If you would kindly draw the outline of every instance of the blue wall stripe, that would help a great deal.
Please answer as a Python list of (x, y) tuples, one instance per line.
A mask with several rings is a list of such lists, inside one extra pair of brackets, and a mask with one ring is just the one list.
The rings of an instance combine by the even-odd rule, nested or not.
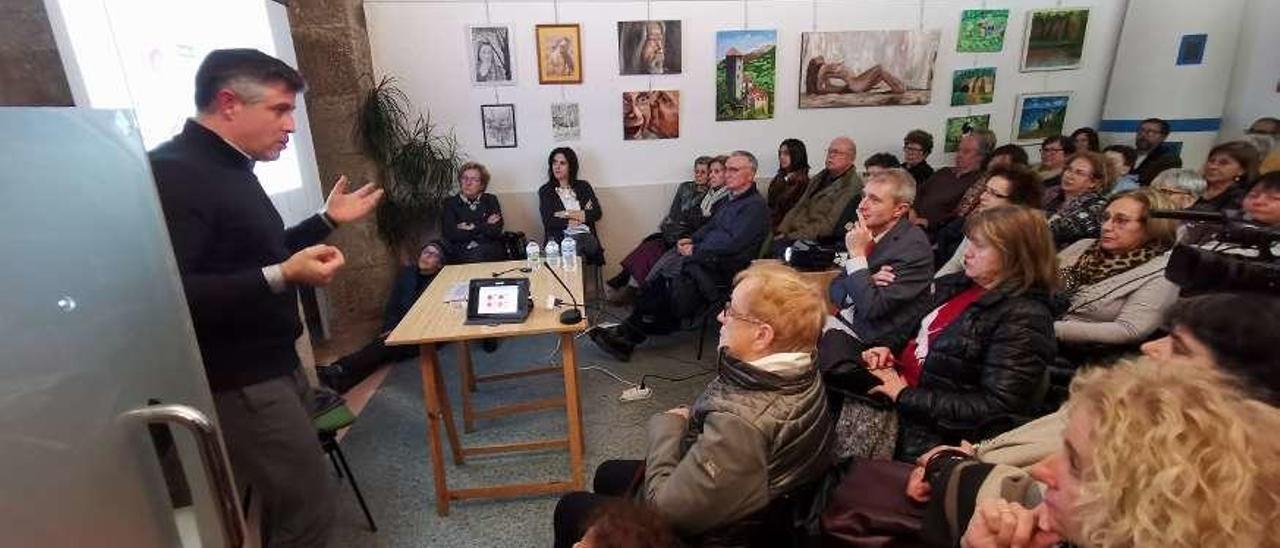
[[(1193, 119), (1171, 119), (1165, 120), (1170, 124), (1172, 132), (1215, 132), (1221, 129), (1222, 118), (1195, 118)], [(1137, 131), (1142, 119), (1107, 119), (1100, 122), (1099, 131), (1117, 133), (1132, 133)]]

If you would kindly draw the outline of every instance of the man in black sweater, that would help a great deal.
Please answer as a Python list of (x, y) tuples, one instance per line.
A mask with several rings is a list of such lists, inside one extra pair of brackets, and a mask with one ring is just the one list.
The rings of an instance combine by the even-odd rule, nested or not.
[(376, 205), (383, 192), (370, 184), (348, 194), (346, 177), (338, 179), (323, 211), (287, 230), (252, 170), (255, 162), (277, 160), (294, 128), (295, 96), (306, 87), (302, 77), (287, 64), (253, 49), (212, 51), (197, 70), (195, 86), (196, 118), (188, 120), (180, 134), (150, 152), (150, 160), (231, 465), (241, 489), (251, 486), (263, 509), (264, 546), (325, 546), (332, 521), (332, 484), (303, 398), (308, 390), (293, 343), (301, 333), (295, 284), (318, 286), (328, 283), (345, 261), (337, 247), (320, 244), (336, 225), (360, 219)]

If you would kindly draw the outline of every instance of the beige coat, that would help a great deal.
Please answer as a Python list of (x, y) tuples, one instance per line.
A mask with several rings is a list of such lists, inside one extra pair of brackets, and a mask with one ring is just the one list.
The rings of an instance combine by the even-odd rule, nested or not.
[[(1054, 324), (1057, 339), (1064, 342), (1114, 344), (1131, 344), (1141, 342), (1161, 325), (1165, 313), (1177, 299), (1179, 288), (1163, 275), (1170, 254), (1166, 252), (1142, 265), (1079, 290), (1072, 300), (1068, 312)], [(1074, 264), (1096, 240), (1085, 239), (1076, 242), (1059, 253), (1060, 264), (1064, 267)]]

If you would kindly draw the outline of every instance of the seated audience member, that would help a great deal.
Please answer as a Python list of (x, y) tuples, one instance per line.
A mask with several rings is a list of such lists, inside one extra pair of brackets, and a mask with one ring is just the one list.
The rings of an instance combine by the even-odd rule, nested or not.
[(1182, 161), (1176, 149), (1165, 141), (1170, 132), (1170, 125), (1165, 121), (1158, 118), (1150, 118), (1142, 121), (1135, 136), (1135, 146), (1138, 156), (1137, 162), (1132, 172), (1138, 176), (1138, 186), (1147, 186), (1160, 172), (1169, 169), (1182, 167)]
[(1102, 211), (1106, 205), (1106, 195), (1113, 181), (1112, 175), (1103, 156), (1097, 153), (1085, 152), (1075, 154), (1069, 159), (1062, 174), (1062, 184), (1046, 191), (1046, 209), (1050, 215), (1049, 225), (1057, 249), (1063, 249), (1081, 239), (1099, 237)]
[[(1025, 421), (1039, 402), (1048, 365), (1053, 362), (1056, 354), (1049, 294), (1057, 280), (1052, 240), (1042, 213), (1025, 207), (1005, 206), (976, 213), (969, 222), (964, 272), (934, 280), (932, 294), (921, 301), (912, 327), (882, 339), (889, 343), (863, 352), (863, 365), (879, 382), (869, 392), (886, 396), (898, 413), (899, 425), (896, 459), (912, 461), (930, 448), (943, 443), (955, 445), (963, 439), (980, 439), (1009, 430)], [(847, 386), (854, 376), (843, 377), (827, 373), (823, 380), (831, 387)]]
[(1171, 202), (1173, 209), (1187, 209), (1195, 203), (1205, 191), (1207, 184), (1199, 172), (1193, 169), (1180, 168), (1167, 170), (1156, 177), (1151, 183), (1150, 187), (1165, 196)]
[[(953, 218), (943, 225), (936, 228), (932, 233), (936, 245), (939, 232), (959, 219), (965, 218), (975, 211), (982, 196), (985, 191), (984, 181), (993, 168), (1008, 164), (1012, 159), (1006, 157), (1001, 159), (1000, 163), (994, 165), (988, 160), (984, 165), (984, 172), (975, 183), (968, 188), (955, 207)], [(974, 132), (982, 136), (988, 136), (990, 143), (995, 144), (995, 134), (986, 129), (978, 129)], [(954, 230), (955, 242), (963, 237), (963, 222)], [(954, 241), (950, 245), (950, 249), (954, 249)], [(1025, 151), (1022, 156), (1025, 160)]]
[[(1067, 405), (1055, 412), (980, 443), (933, 447), (913, 463), (857, 463), (841, 482), (822, 518), (828, 536), (854, 546), (862, 538), (894, 539), (898, 542), (923, 544), (922, 528), (927, 529), (930, 537), (948, 536), (937, 543), (953, 545), (961, 531), (939, 526), (939, 520), (925, 519), (943, 513), (939, 502), (955, 499), (958, 516), (947, 510), (946, 518), (954, 523), (967, 523), (969, 510), (986, 499), (1015, 495), (1022, 491), (1027, 508), (1039, 503), (1039, 490), (1022, 487), (1030, 484), (1028, 468), (1058, 451), (1067, 422)], [(1245, 294), (1211, 294), (1180, 300), (1167, 312), (1168, 335), (1141, 345), (1142, 354), (1166, 363), (1170, 367), (1199, 367), (1206, 365), (1238, 380), (1243, 387), (1249, 387), (1249, 397), (1272, 406), (1280, 406), (1280, 376), (1272, 374), (1280, 365), (1280, 354), (1273, 351), (1269, 329), (1280, 320), (1280, 298)], [(871, 527), (859, 527), (848, 518), (862, 514), (869, 508), (878, 508), (882, 515), (892, 516)], [(948, 481), (966, 456), (977, 462), (961, 474), (959, 482)], [(905, 492), (907, 497), (886, 502), (868, 498), (887, 493), (899, 494)], [(1252, 321), (1239, 321), (1239, 311), (1246, 308), (1257, 312)], [(866, 486), (884, 486), (878, 490), (869, 490)]]
[(1202, 169), (1202, 174), (1206, 182), (1207, 188), (1196, 203), (1191, 206), (1190, 210), (1214, 212), (1240, 208), (1243, 198), (1256, 174), (1258, 158), (1256, 149), (1244, 142), (1234, 141), (1220, 144), (1212, 148)]
[[(590, 513), (583, 523), (569, 524), (556, 520), (556, 527), (573, 525), (586, 528), (582, 531), (555, 531), (555, 548), (682, 548), (682, 544), (672, 529), (661, 516), (647, 505), (636, 503), (619, 497), (602, 503), (595, 503), (597, 499), (584, 493), (577, 493), (584, 496), (570, 496), (563, 498), (557, 509), (557, 515), (580, 515), (584, 512)], [(609, 487), (600, 485), (601, 478), (597, 476), (596, 493), (609, 492)], [(585, 506), (582, 510), (574, 506), (580, 503)], [(619, 486), (618, 490), (623, 492), (628, 486)], [(619, 478), (628, 482), (633, 478)], [(572, 539), (581, 539), (571, 545)]]
[(891, 169), (903, 167), (895, 156), (889, 153), (877, 153), (868, 157), (864, 162), (864, 171), (863, 176), (864, 180), (874, 176), (882, 174)]
[[(983, 191), (980, 195), (979, 203), (974, 212), (986, 210), (995, 207), (1010, 205), (1039, 208), (1042, 202), (1043, 188), (1035, 173), (1025, 166), (1020, 167), (999, 167), (989, 170), (985, 182), (981, 183)], [(964, 227), (968, 217), (952, 220), (940, 231), (935, 248), (935, 262), (941, 265), (937, 270), (935, 278), (963, 271), (963, 257), (969, 241), (964, 236)], [(951, 235), (952, 231), (959, 235), (958, 242), (952, 246), (949, 242), (956, 237)], [(891, 274), (887, 281), (892, 282), (893, 278)], [(950, 248), (950, 254), (943, 254)]]
[(460, 193), (444, 202), (441, 214), (441, 228), (450, 262), (467, 263), (505, 260), (507, 255), (502, 236), (504, 223), (500, 205), (495, 195), (486, 192), (490, 177), (487, 167), (477, 162), (466, 162), (459, 169)]
[(1151, 218), (1151, 209), (1172, 209), (1173, 205), (1164, 195), (1150, 188), (1120, 194), (1111, 198), (1103, 214), (1100, 239), (1081, 239), (1058, 253), (1062, 286), (1056, 297), (1064, 309), (1053, 326), (1059, 342), (1079, 350), (1086, 357), (1097, 350), (1080, 349), (1081, 345), (1103, 345), (1111, 347), (1105, 351), (1140, 343), (1159, 328), (1165, 312), (1177, 299), (1179, 288), (1163, 276), (1170, 250), (1176, 239), (1177, 221)]
[(728, 157), (721, 155), (711, 159), (709, 166), (708, 187), (698, 207), (689, 210), (681, 224), (681, 230), (675, 241), (657, 259), (650, 267), (646, 277), (633, 279), (629, 282), (634, 288), (629, 288), (612, 301), (619, 304), (634, 297), (635, 288), (664, 274), (671, 276), (679, 272), (686, 257), (675, 244), (695, 233), (711, 219), (718, 207), (726, 203), (731, 196), (731, 191), (725, 186), (725, 168)]
[(975, 509), (959, 545), (977, 548), (1026, 546), (1047, 547), (1065, 541), (1084, 546), (1151, 546), (1187, 548), (1214, 546), (1278, 546), (1274, 525), (1280, 517), (1280, 503), (1274, 488), (1280, 484), (1280, 436), (1280, 409), (1248, 399), (1237, 383), (1208, 367), (1174, 367), (1152, 360), (1141, 360), (1112, 368), (1096, 368), (1073, 381), (1067, 425), (1059, 449), (1031, 469), (1031, 476), (1044, 485), (1043, 501), (1031, 507), (999, 498), (984, 501)]
[(548, 158), (548, 181), (538, 189), (539, 203), (546, 241), (560, 241), (567, 235), (572, 236), (576, 242), (578, 255), (590, 261), (603, 262), (603, 250), (595, 231), (595, 225), (602, 218), (603, 210), (589, 183), (578, 179), (579, 165), (577, 154), (570, 147), (560, 147), (553, 150)]
[(599, 348), (620, 361), (628, 361), (636, 345), (646, 340), (649, 334), (665, 334), (675, 329), (681, 320), (695, 316), (737, 272), (749, 265), (768, 236), (768, 214), (767, 205), (753, 183), (758, 163), (752, 154), (745, 151), (737, 151), (731, 154), (726, 165), (726, 187), (733, 196), (725, 203), (717, 208), (711, 220), (690, 237), (679, 240), (675, 248), (682, 260), (666, 266), (655, 267), (648, 281), (641, 287), (632, 313), (616, 327), (589, 330), (589, 337)]
[(1090, 127), (1082, 127), (1072, 132), (1071, 137), (1076, 151), (1101, 152), (1099, 136), (1098, 132)]
[(1280, 130), (1280, 119), (1269, 117), (1256, 119), (1246, 131), (1246, 134), (1257, 134), (1270, 136), (1274, 141), (1269, 153), (1260, 157), (1259, 174), (1265, 174), (1280, 170), (1280, 145)]
[(1266, 226), (1273, 226), (1280, 225), (1280, 172), (1273, 172), (1260, 177), (1243, 199), (1243, 209), (1247, 217), (1253, 221)]
[(931, 154), (933, 147), (933, 136), (924, 130), (916, 129), (911, 131), (904, 137), (903, 156), (903, 163), (902, 167), (910, 173), (919, 185), (924, 183), (934, 172), (934, 168), (928, 164), (927, 157)]
[[(718, 374), (690, 407), (680, 407), (655, 415), (648, 423), (648, 451), (644, 461), (606, 461), (595, 471), (596, 494), (572, 493), (560, 499), (555, 516), (557, 534), (571, 535), (581, 531), (582, 512), (611, 496), (634, 496), (648, 504), (693, 545), (736, 546), (759, 545), (771, 532), (758, 516), (780, 496), (801, 491), (822, 477), (831, 465), (832, 428), (821, 379), (811, 359), (824, 317), (824, 303), (808, 282), (786, 266), (773, 264), (753, 266), (736, 276), (732, 294), (717, 319), (721, 324)], [(566, 546), (575, 539), (559, 537), (556, 546)], [(629, 493), (634, 478), (639, 485)]]
[(767, 201), (770, 211), (771, 230), (776, 230), (786, 215), (803, 196), (809, 185), (809, 166), (806, 147), (802, 141), (793, 138), (782, 141), (778, 151), (779, 170), (768, 186)]
[(1040, 178), (1043, 185), (1047, 188), (1058, 186), (1061, 182), (1061, 176), (1066, 164), (1066, 158), (1076, 153), (1074, 141), (1064, 136), (1053, 136), (1044, 139), (1040, 148), (1041, 156), (1041, 162), (1035, 168), (1036, 173)]
[(998, 167), (1007, 167), (1011, 166), (1024, 167), (1029, 167), (1029, 159), (1027, 154), (1023, 147), (1011, 143), (997, 147), (993, 151), (987, 167), (988, 171)]
[(862, 190), (864, 184), (856, 169), (856, 146), (853, 140), (847, 137), (837, 137), (829, 143), (825, 161), (825, 168), (813, 177), (803, 197), (787, 214), (774, 232), (774, 254), (779, 255), (796, 240), (812, 240), (829, 239), (836, 233), (840, 216), (848, 204), (856, 201)]
[(693, 180), (681, 183), (678, 187), (667, 214), (659, 223), (659, 232), (649, 235), (636, 246), (621, 262), (622, 270), (619, 274), (607, 281), (610, 302), (617, 302), (625, 300), (625, 296), (620, 291), (645, 280), (650, 270), (663, 254), (681, 238), (691, 233), (687, 220), (694, 214), (701, 215), (700, 207), (702, 199), (706, 193), (711, 157), (701, 156), (694, 161)]
[(1137, 181), (1137, 175), (1131, 172), (1137, 157), (1136, 149), (1126, 145), (1112, 145), (1105, 148), (1103, 153), (1112, 172), (1118, 176), (1110, 192), (1111, 196), (1139, 188)]
[[(893, 169), (868, 180), (857, 211), (858, 222), (849, 228), (845, 236), (845, 246), (848, 252), (843, 271), (829, 285), (829, 300), (839, 310), (827, 324), (836, 331), (844, 334), (855, 355), (883, 334), (904, 326), (911, 313), (910, 306), (927, 288), (932, 274), (932, 258), (927, 236), (906, 218), (914, 198), (915, 182), (908, 172), (901, 169)], [(878, 286), (871, 281), (871, 275), (882, 271), (894, 274), (896, 283), (891, 286)], [(824, 348), (830, 343), (824, 339)]]
[(923, 184), (919, 187), (913, 210), (912, 222), (922, 227), (931, 234), (951, 219), (957, 216), (956, 209), (965, 193), (982, 177), (987, 159), (996, 144), (994, 134), (987, 130), (976, 129), (961, 138), (955, 157), (955, 166), (940, 169)]
[(340, 393), (345, 392), (360, 382), (382, 365), (410, 358), (417, 355), (419, 349), (413, 345), (387, 347), (384, 340), (400, 322), (445, 264), (444, 244), (432, 241), (424, 245), (414, 264), (402, 267), (395, 280), (385, 307), (382, 326), (376, 338), (356, 352), (341, 358), (329, 366), (316, 366), (317, 377), (321, 383)]

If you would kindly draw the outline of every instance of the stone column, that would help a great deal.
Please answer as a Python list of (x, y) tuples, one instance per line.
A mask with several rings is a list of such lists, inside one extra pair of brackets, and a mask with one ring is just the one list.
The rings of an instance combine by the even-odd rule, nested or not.
[[(300, 70), (309, 83), (305, 96), (322, 189), (326, 196), (339, 174), (345, 174), (354, 185), (367, 181), (379, 182), (377, 165), (361, 153), (352, 131), (361, 100), (372, 84), (371, 56), (363, 10), (363, 0), (310, 0), (303, 2), (290, 2), (288, 8), (291, 30)], [(327, 290), (331, 332), (361, 330), (376, 331), (395, 270), (395, 261), (377, 235), (372, 215), (361, 222), (340, 228), (331, 238), (331, 242), (343, 251), (348, 263)]]
[(0, 5), (0, 106), (73, 106), (73, 100), (44, 5), (41, 0), (4, 0)]

